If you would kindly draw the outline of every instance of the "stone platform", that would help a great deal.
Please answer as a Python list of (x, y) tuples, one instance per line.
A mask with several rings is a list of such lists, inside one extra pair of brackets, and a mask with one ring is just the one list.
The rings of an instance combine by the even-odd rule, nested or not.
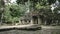
[(34, 24), (31, 24), (27, 25), (22, 25), (10, 26), (0, 26), (0, 30), (5, 29), (40, 29), (41, 27), (41, 26)]

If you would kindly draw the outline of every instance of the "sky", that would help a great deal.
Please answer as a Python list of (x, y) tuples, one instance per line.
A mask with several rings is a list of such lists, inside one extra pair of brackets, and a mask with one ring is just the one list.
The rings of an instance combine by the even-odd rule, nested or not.
[(16, 1), (17, 0), (9, 0), (10, 2), (10, 3), (6, 1), (8, 0), (4, 0), (4, 1), (6, 5), (9, 4), (11, 5), (11, 3), (14, 3), (15, 5)]
[[(16, 3), (16, 0), (8, 0), (12, 3)], [(4, 0), (4, 2), (7, 2), (7, 0)]]
[(16, 3), (16, 0), (11, 0), (11, 3)]

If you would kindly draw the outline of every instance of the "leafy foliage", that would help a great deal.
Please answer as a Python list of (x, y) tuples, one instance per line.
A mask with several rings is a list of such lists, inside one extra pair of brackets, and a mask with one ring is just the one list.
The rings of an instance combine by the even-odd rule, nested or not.
[(21, 5), (13, 4), (12, 5), (8, 5), (5, 7), (4, 18), (7, 22), (12, 22), (19, 21), (19, 18), (24, 15), (26, 10), (26, 6), (19, 4)]
[(18, 5), (20, 6), (16, 5), (11, 5), (10, 9), (11, 13), (10, 12), (11, 16), (15, 17), (19, 17), (23, 15), (25, 13), (26, 9), (27, 8), (23, 5)]

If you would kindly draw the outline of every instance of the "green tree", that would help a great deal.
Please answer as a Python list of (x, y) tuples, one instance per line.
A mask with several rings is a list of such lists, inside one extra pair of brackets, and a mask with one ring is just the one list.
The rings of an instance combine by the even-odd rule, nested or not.
[(21, 4), (17, 5), (18, 4), (13, 4), (9, 5), (6, 5), (4, 14), (4, 18), (6, 22), (9, 22), (13, 23), (20, 20), (18, 19), (25, 14), (26, 10), (26, 6)]

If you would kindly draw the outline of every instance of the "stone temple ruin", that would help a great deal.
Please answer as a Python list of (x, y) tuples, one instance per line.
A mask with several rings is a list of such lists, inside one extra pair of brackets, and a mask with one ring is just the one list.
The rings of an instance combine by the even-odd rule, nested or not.
[(21, 16), (20, 23), (23, 24), (41, 24), (42, 22), (42, 20), (43, 16), (41, 15), (36, 11), (32, 12), (33, 11), (30, 12), (22, 17)]

